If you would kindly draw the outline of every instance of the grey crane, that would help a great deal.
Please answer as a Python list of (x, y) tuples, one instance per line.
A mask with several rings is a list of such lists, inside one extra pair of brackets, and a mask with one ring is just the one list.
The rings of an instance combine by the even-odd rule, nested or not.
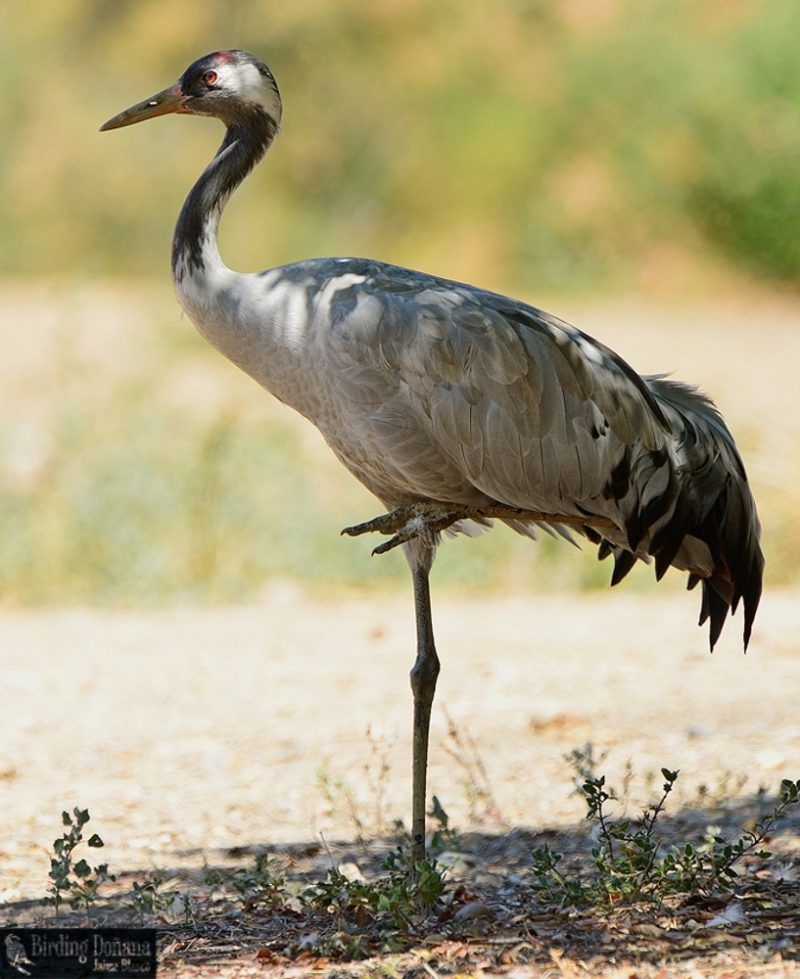
[(220, 215), (230, 196), (275, 141), (283, 108), (276, 81), (265, 63), (243, 51), (225, 49), (191, 63), (176, 84), (118, 114), (100, 128), (107, 131), (173, 112), (214, 116), (227, 126), (221, 146), (190, 192), (179, 215), (172, 246), (172, 274), (179, 302), (203, 336), (262, 386), (315, 424), (342, 464), (380, 500), (388, 512), (343, 533), (378, 532), (393, 536), (377, 552), (402, 544), (413, 578), (418, 653), (410, 674), (413, 695), (412, 860), (425, 857), (425, 798), (430, 716), (439, 668), (432, 627), (429, 574), (442, 531), (469, 533), (498, 519), (529, 537), (540, 527), (569, 537), (574, 531), (598, 546), (599, 557), (614, 556), (613, 585), (639, 560), (654, 561), (658, 579), (670, 565), (688, 572), (688, 587), (702, 586), (700, 625), (709, 620), (712, 650), (728, 614), (743, 601), (745, 649), (759, 602), (764, 564), (756, 508), (734, 440), (714, 404), (695, 389), (660, 376), (641, 377), (613, 350), (549, 313), (490, 291), (372, 260), (353, 258), (318, 258), (250, 274), (235, 273), (222, 263), (216, 242)]

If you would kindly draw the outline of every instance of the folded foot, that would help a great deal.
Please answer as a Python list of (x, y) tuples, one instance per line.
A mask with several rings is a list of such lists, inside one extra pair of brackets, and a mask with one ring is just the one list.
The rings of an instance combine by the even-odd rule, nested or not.
[(382, 554), (412, 539), (419, 538), (425, 543), (434, 546), (436, 539), (436, 535), (461, 520), (476, 516), (476, 511), (472, 508), (455, 504), (430, 501), (404, 505), (373, 519), (357, 525), (345, 528), (340, 532), (345, 535), (356, 536), (368, 533), (379, 533), (392, 536), (390, 540), (378, 546), (373, 550), (372, 554)]

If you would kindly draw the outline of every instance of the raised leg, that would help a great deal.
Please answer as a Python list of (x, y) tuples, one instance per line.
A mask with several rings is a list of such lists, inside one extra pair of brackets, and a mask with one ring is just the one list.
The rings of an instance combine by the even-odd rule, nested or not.
[(373, 554), (382, 554), (402, 544), (418, 539), (424, 546), (434, 547), (440, 532), (460, 520), (469, 518), (482, 519), (472, 510), (459, 504), (450, 504), (433, 501), (425, 501), (400, 506), (387, 513), (360, 524), (345, 528), (340, 532), (344, 535), (355, 536), (370, 533), (393, 534), (392, 539), (374, 548)]
[(392, 536), (390, 540), (376, 547), (372, 554), (382, 554), (396, 547), (417, 540), (424, 546), (434, 547), (441, 532), (462, 520), (470, 520), (489, 527), (494, 518), (518, 524), (523, 523), (553, 526), (559, 533), (571, 540), (565, 528), (571, 528), (583, 533), (588, 527), (601, 531), (620, 531), (609, 518), (587, 514), (583, 515), (555, 514), (529, 510), (493, 503), (488, 503), (479, 507), (428, 500), (399, 506), (389, 512), (360, 524), (342, 529), (343, 535), (356, 536), (368, 533), (379, 533)]
[(412, 785), (412, 867), (425, 858), (425, 829), (426, 783), (430, 720), (431, 712), (440, 665), (435, 648), (432, 624), (428, 571), (423, 568), (412, 568), (414, 592), (417, 638), (417, 656), (410, 675), (414, 706), (412, 754), (413, 762)]

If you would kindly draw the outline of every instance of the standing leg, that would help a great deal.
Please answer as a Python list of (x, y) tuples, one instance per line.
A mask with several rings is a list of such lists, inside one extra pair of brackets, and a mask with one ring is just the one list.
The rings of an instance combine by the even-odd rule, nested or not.
[(435, 648), (432, 625), (428, 571), (427, 567), (412, 566), (417, 638), (417, 656), (410, 675), (414, 704), (413, 733), (412, 818), (412, 867), (425, 858), (425, 828), (426, 782), (430, 718), (440, 664)]

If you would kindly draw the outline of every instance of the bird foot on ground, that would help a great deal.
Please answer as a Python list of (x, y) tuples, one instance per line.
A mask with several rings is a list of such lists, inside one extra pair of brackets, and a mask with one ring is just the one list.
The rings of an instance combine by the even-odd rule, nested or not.
[(381, 533), (387, 535), (393, 535), (390, 540), (376, 547), (372, 553), (381, 554), (411, 540), (418, 538), (432, 546), (435, 542), (436, 535), (458, 521), (474, 515), (474, 511), (467, 507), (454, 504), (427, 501), (402, 506), (363, 523), (345, 528), (340, 532), (344, 535), (356, 536), (368, 533)]

